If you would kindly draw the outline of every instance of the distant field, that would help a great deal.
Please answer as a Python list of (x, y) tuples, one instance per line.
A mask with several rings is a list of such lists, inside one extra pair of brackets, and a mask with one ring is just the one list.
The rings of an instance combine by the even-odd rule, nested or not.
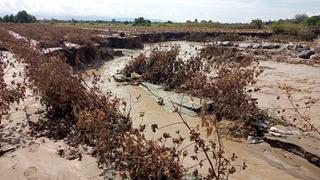
[(269, 29), (258, 29), (255, 27), (251, 25), (245, 24), (227, 24), (229, 25), (210, 23), (169, 23), (156, 23), (152, 24), (149, 26), (134, 26), (133, 24), (113, 23), (55, 23), (54, 26), (61, 27), (76, 27), (99, 28), (108, 28), (110, 27), (115, 30), (139, 31), (180, 31), (205, 31), (207, 32), (220, 30), (219, 31), (239, 31), (262, 32), (271, 32), (271, 30)]

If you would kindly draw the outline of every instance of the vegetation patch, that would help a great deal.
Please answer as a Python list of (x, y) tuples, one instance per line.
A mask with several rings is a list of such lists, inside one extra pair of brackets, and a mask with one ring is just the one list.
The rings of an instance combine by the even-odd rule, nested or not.
[[(266, 118), (257, 107), (257, 103), (250, 93), (260, 89), (247, 89), (248, 86), (256, 83), (255, 79), (262, 71), (253, 64), (253, 58), (248, 56), (241, 55), (234, 49), (219, 48), (211, 45), (200, 50), (199, 54), (187, 60), (178, 59), (179, 49), (176, 45), (167, 50), (161, 50), (157, 48), (152, 49), (149, 56), (142, 54), (131, 60), (127, 66), (123, 69), (123, 73), (128, 77), (133, 73), (137, 73), (141, 75), (142, 80), (155, 84), (163, 85), (168, 90), (174, 90), (178, 92), (182, 92), (193, 96), (208, 99), (214, 102), (210, 110), (215, 113), (218, 119), (227, 118), (246, 122), (247, 126), (250, 125), (250, 121), (254, 121), (258, 119), (264, 121)], [(232, 61), (240, 64), (237, 67), (231, 66)]]
[[(110, 93), (102, 94), (98, 85), (99, 76), (94, 76), (93, 86), (88, 86), (82, 77), (76, 74), (73, 74), (66, 62), (57, 57), (46, 56), (28, 46), (27, 42), (14, 39), (14, 38), (1, 28), (0, 33), (3, 38), (7, 48), (11, 51), (15, 53), (15, 57), (22, 60), (26, 65), (26, 73), (30, 82), (29, 86), (35, 94), (40, 97), (40, 101), (47, 109), (47, 118), (36, 123), (29, 122), (34, 134), (46, 135), (52, 138), (67, 138), (70, 145), (76, 146), (83, 143), (91, 146), (95, 149), (94, 154), (99, 160), (101, 166), (109, 166), (117, 171), (122, 178), (129, 176), (134, 179), (181, 179), (187, 170), (183, 166), (183, 158), (189, 156), (198, 163), (193, 167), (202, 168), (204, 160), (210, 164), (206, 175), (199, 174), (197, 168), (193, 172), (193, 177), (203, 176), (209, 179), (219, 179), (226, 178), (231, 174), (235, 172), (235, 168), (224, 154), (223, 146), (217, 128), (216, 133), (219, 141), (215, 142), (212, 140), (208, 141), (202, 140), (198, 128), (191, 128), (181, 115), (176, 107), (176, 111), (181, 118), (181, 122), (189, 129), (189, 133), (187, 137), (183, 137), (177, 132), (175, 136), (165, 132), (158, 140), (148, 139), (144, 136), (145, 125), (141, 125), (135, 129), (132, 125), (130, 114), (125, 113), (127, 108), (127, 103), (115, 97)], [(190, 143), (187, 147), (194, 146), (194, 151), (189, 153), (184, 147), (181, 151), (178, 149), (186, 138), (190, 138)], [(208, 128), (208, 136), (213, 133), (212, 119), (203, 118), (204, 128)], [(198, 159), (199, 153), (205, 153), (205, 159)], [(155, 132), (158, 126), (154, 125), (150, 128)], [(171, 145), (167, 145), (165, 141), (171, 141)], [(236, 160), (235, 156), (232, 160)]]

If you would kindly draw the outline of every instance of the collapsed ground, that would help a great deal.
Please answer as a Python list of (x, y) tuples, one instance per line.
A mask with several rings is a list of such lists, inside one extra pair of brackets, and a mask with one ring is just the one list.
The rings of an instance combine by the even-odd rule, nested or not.
[[(288, 72), (279, 68), (279, 64), (285, 66), (284, 69), (288, 66), (294, 67), (303, 72), (307, 71), (311, 74), (308, 78), (313, 79), (312, 82), (309, 82), (311, 87), (306, 87), (303, 80), (298, 82), (294, 79), (293, 84), (303, 83), (300, 85), (306, 88), (305, 92), (311, 92), (312, 97), (315, 97), (315, 106), (317, 106), (318, 101), (316, 88), (318, 84), (315, 76), (312, 72), (317, 73), (317, 58), (319, 54), (312, 55), (308, 60), (298, 57), (299, 53), (308, 49), (304, 46), (300, 45), (298, 46), (287, 44), (283, 44), (273, 43), (256, 43), (261, 45), (257, 49), (253, 48), (255, 42), (247, 42), (250, 44), (244, 44), (242, 43), (225, 41), (223, 42), (214, 42), (219, 46), (228, 47), (237, 46), (246, 52), (252, 52), (259, 57), (265, 57), (266, 61), (262, 61), (261, 65), (267, 72), (272, 74), (272, 70), (282, 74), (286, 77), (285, 73), (289, 73)], [(113, 82), (110, 84), (106, 84), (104, 87), (118, 95), (121, 95), (130, 100), (130, 94), (132, 95), (131, 100), (140, 95), (143, 97), (133, 107), (133, 124), (143, 122), (148, 126), (152, 124), (156, 124), (160, 127), (179, 121), (179, 118), (174, 114), (166, 111), (146, 93), (138, 87), (133, 86), (117, 87), (117, 83)], [(256, 172), (265, 170), (264, 166), (268, 166), (270, 172), (272, 172), (277, 177), (290, 177), (294, 176), (306, 178), (306, 170), (311, 172), (308, 176), (308, 178), (316, 177), (316, 168), (309, 164), (304, 160), (290, 154), (295, 161), (303, 164), (302, 170), (295, 172), (295, 165), (291, 165), (289, 169), (285, 168), (288, 160), (284, 160), (279, 163), (275, 157), (274, 150), (271, 149), (271, 155), (269, 151), (264, 154), (260, 154), (256, 151), (252, 154), (259, 154), (259, 158), (255, 158), (248, 154), (251, 150), (245, 151), (242, 149), (251, 147), (227, 141), (226, 146), (234, 147), (237, 151), (229, 152), (230, 156), (234, 152), (243, 160)], [(71, 59), (66, 62), (81, 62), (81, 65), (86, 64), (91, 66), (91, 62), (85, 62), (88, 60), (88, 56), (95, 60), (99, 57), (94, 53), (88, 53), (88, 51), (83, 50), (83, 45), (79, 46), (71, 42), (73, 44), (63, 42), (60, 49), (50, 49), (50, 52), (55, 50), (62, 51), (62, 56)], [(101, 73), (103, 78), (111, 78), (111, 76), (116, 74), (115, 70), (121, 70), (128, 59), (131, 59), (130, 56), (136, 54), (129, 51), (128, 56), (124, 50), (123, 52), (125, 56), (111, 60), (101, 67), (98, 73)], [(272, 90), (276, 84), (269, 85), (269, 81), (270, 79), (266, 77), (263, 81), (267, 81), (259, 86), (264, 91), (263, 87), (272, 88), (265, 90), (265, 93), (259, 94), (264, 98), (266, 94), (273, 97), (267, 99), (270, 100), (274, 98), (276, 102), (277, 97)], [(235, 176), (234, 178), (258, 177), (257, 175), (249, 171), (242, 171), (239, 176)], [(309, 65), (308, 66), (302, 65), (280, 64), (269, 60), (297, 63)], [(195, 126), (197, 125), (198, 118), (185, 117)], [(283, 109), (283, 107), (270, 107), (267, 102), (266, 108), (274, 108), (275, 114), (278, 109)], [(192, 161), (184, 161), (186, 167), (190, 162), (190, 166), (193, 164)], [(254, 148), (264, 148), (265, 144), (258, 145)], [(116, 37), (115, 39), (120, 39), (125, 42), (127, 41), (125, 37), (123, 38)], [(92, 43), (84, 46), (91, 46), (96, 47), (97, 44)], [(67, 54), (71, 52), (77, 55), (74, 56), (67, 56)], [(188, 134), (187, 128), (184, 131), (182, 126), (181, 128), (184, 134)], [(172, 130), (172, 134), (177, 127), (173, 125)], [(276, 59), (276, 57), (280, 54), (283, 58)], [(312, 51), (316, 51), (315, 47), (311, 45)], [(292, 58), (287, 58), (288, 53), (292, 55)], [(280, 95), (280, 100), (287, 98)], [(185, 46), (186, 49), (192, 49), (192, 47)], [(164, 131), (160, 130), (159, 134), (161, 135)], [(45, 172), (40, 172), (41, 176), (45, 174)], [(33, 143), (29, 144), (29, 146), (34, 147)], [(261, 164), (255, 167), (254, 163)], [(123, 48), (120, 44), (117, 48)], [(302, 51), (297, 48), (305, 48)], [(313, 114), (314, 117), (318, 117), (317, 114)], [(83, 58), (79, 60), (74, 57)], [(42, 143), (37, 142), (41, 147)], [(263, 101), (262, 98), (261, 103), (269, 101)], [(144, 117), (140, 117), (142, 112)], [(151, 132), (149, 136), (154, 136)], [(286, 174), (281, 174), (284, 170)], [(49, 48), (58, 48), (54, 46)], [(22, 147), (21, 151), (25, 151)], [(10, 128), (7, 129), (10, 133)], [(20, 167), (22, 172), (24, 170)], [(85, 173), (83, 175), (88, 177)], [(76, 64), (70, 64), (74, 66)], [(276, 74), (274, 78), (277, 78)], [(298, 90), (294, 92), (300, 92)], [(313, 109), (311, 112), (315, 112)], [(112, 49), (108, 51), (113, 51)], [(40, 141), (39, 139), (35, 141)], [(304, 99), (305, 97), (300, 98)]]

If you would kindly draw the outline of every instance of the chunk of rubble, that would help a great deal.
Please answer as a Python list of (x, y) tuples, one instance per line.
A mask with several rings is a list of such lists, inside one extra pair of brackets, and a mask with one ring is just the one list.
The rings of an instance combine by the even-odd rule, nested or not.
[(248, 49), (253, 47), (254, 46), (250, 43), (239, 43), (238, 47), (241, 48), (243, 48)]
[(261, 45), (262, 50), (263, 49), (276, 49), (280, 48), (280, 45), (278, 44), (264, 43)]
[(311, 50), (309, 49), (311, 48), (305, 45), (296, 45), (294, 48), (295, 51), (300, 52), (307, 50)]
[(247, 139), (249, 144), (258, 144), (263, 142), (262, 138), (254, 136), (248, 136), (248, 138)]
[(132, 72), (130, 76), (132, 78), (130, 79), (136, 80), (141, 79), (142, 76), (139, 74), (135, 72)]
[(224, 46), (229, 46), (227, 47), (233, 46), (233, 43), (230, 41), (223, 41), (221, 45)]
[(128, 82), (130, 79), (125, 76), (126, 75), (120, 74), (116, 74), (114, 75), (113, 76), (114, 80), (117, 82)]
[(282, 126), (278, 125), (276, 126), (274, 126), (269, 129), (269, 134), (270, 134), (277, 137), (285, 137), (289, 135), (296, 135), (298, 136), (302, 134), (299, 131)]
[(80, 45), (68, 42), (64, 42), (64, 45), (69, 48), (74, 48), (77, 49), (82, 47)]
[(262, 45), (260, 44), (253, 44), (252, 47), (252, 49), (260, 49)]
[(55, 48), (51, 48), (43, 49), (43, 53), (46, 54), (52, 53), (58, 51), (63, 50), (63, 48), (61, 47), (53, 47)]
[(282, 44), (282, 48), (285, 49), (289, 50), (293, 50), (294, 46), (294, 44), (292, 43), (288, 43), (290, 44)]
[(217, 41), (212, 44), (214, 44), (218, 46), (222, 46), (222, 42), (221, 41)]
[(310, 59), (311, 55), (314, 55), (316, 53), (313, 51), (309, 50), (305, 50), (299, 53), (299, 57), (305, 59)]

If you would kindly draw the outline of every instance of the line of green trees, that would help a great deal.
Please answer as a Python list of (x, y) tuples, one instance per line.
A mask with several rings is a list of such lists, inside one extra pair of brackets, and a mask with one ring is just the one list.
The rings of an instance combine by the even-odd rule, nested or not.
[(35, 22), (37, 21), (36, 17), (30, 14), (28, 14), (25, 10), (21, 10), (23, 11), (19, 11), (16, 15), (10, 14), (12, 15), (6, 15), (2, 17), (0, 17), (0, 22), (6, 22), (23, 23), (28, 23)]
[(284, 19), (286, 20), (281, 19), (277, 21), (270, 21), (265, 23), (268, 24), (292, 24), (303, 25), (307, 27), (314, 28), (320, 28), (320, 15), (313, 16), (309, 17), (308, 15), (304, 14), (296, 14), (294, 18), (290, 19)]
[(272, 22), (268, 22), (268, 24), (271, 28), (275, 34), (295, 37), (296, 39), (305, 40), (309, 41), (315, 39), (319, 34), (320, 36), (320, 15), (310, 17), (304, 14), (299, 14), (294, 17), (295, 18), (283, 20), (281, 19), (277, 21)]

